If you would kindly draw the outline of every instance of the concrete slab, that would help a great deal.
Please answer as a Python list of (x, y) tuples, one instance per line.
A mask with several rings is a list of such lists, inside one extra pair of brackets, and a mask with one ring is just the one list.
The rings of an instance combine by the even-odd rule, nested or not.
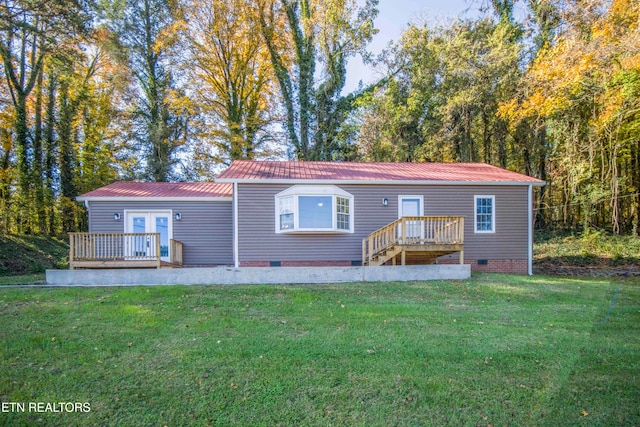
[(427, 280), (462, 280), (470, 278), (471, 274), (471, 269), (470, 265), (466, 264), (461, 265), (457, 264), (450, 264), (448, 265), (423, 265), (401, 266), (376, 266), (364, 267), (364, 272), (363, 281), (367, 282), (380, 281), (404, 281)]
[(46, 270), (46, 281), (47, 285), (69, 286), (80, 285), (89, 286), (120, 285), (124, 286), (137, 285), (169, 285), (174, 284), (195, 285), (218, 284), (224, 285), (237, 284), (304, 284), (362, 282), (467, 279), (471, 276), (470, 265), (425, 265), (421, 266), (338, 267), (249, 267), (235, 268), (225, 267), (203, 268), (161, 269), (114, 269), (92, 270)]

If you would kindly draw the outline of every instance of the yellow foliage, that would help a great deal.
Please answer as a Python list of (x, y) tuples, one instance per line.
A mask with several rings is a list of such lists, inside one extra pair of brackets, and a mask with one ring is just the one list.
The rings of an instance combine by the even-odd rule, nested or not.
[[(617, 115), (624, 101), (624, 97), (610, 82), (619, 70), (636, 70), (640, 68), (640, 34), (638, 30), (640, 3), (636, 0), (614, 0), (604, 14), (597, 14), (594, 10), (582, 10), (582, 4), (570, 5), (575, 9), (567, 11), (567, 20), (576, 19), (555, 39), (554, 44), (540, 51), (527, 74), (520, 97), (501, 104), (500, 111), (502, 117), (517, 121), (527, 117), (548, 116), (559, 113), (586, 99), (596, 100), (601, 107), (595, 121), (609, 122)], [(585, 38), (585, 32), (591, 35)]]

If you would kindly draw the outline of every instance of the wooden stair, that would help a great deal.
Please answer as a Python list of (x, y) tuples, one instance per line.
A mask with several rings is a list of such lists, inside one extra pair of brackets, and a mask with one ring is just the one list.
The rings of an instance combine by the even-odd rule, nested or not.
[(401, 246), (391, 245), (380, 252), (373, 255), (367, 265), (382, 265), (389, 261), (393, 259), (402, 252)]
[(430, 264), (435, 263), (438, 257), (454, 253), (460, 253), (460, 263), (464, 263), (464, 217), (420, 217), (403, 217), (371, 233), (367, 238), (363, 239), (362, 254), (363, 265), (375, 266), (386, 265), (397, 265), (399, 260), (400, 265), (415, 264)]

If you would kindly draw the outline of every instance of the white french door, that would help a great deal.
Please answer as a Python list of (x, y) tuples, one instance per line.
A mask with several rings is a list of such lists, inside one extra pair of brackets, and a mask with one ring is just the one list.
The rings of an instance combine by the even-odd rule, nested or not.
[[(172, 215), (171, 211), (125, 211), (126, 233), (158, 233), (160, 240), (160, 256), (163, 261), (169, 261), (170, 239), (172, 239)], [(131, 244), (132, 246), (130, 250), (133, 256), (154, 256), (156, 244), (148, 237), (136, 236)]]

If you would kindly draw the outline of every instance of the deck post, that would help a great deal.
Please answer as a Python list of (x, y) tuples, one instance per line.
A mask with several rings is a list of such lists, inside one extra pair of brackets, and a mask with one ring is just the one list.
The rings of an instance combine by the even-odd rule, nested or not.
[(401, 252), (401, 265), (404, 266), (406, 265), (406, 252), (404, 248), (403, 248)]
[(161, 268), (161, 251), (160, 238), (160, 234), (158, 233), (153, 233), (155, 234), (156, 246), (157, 267), (157, 269)]
[(365, 266), (366, 264), (366, 248), (367, 240), (365, 237), (362, 242), (362, 266)]
[(70, 270), (74, 270), (74, 246), (75, 242), (74, 233), (69, 233), (70, 244), (69, 247), (69, 266)]

